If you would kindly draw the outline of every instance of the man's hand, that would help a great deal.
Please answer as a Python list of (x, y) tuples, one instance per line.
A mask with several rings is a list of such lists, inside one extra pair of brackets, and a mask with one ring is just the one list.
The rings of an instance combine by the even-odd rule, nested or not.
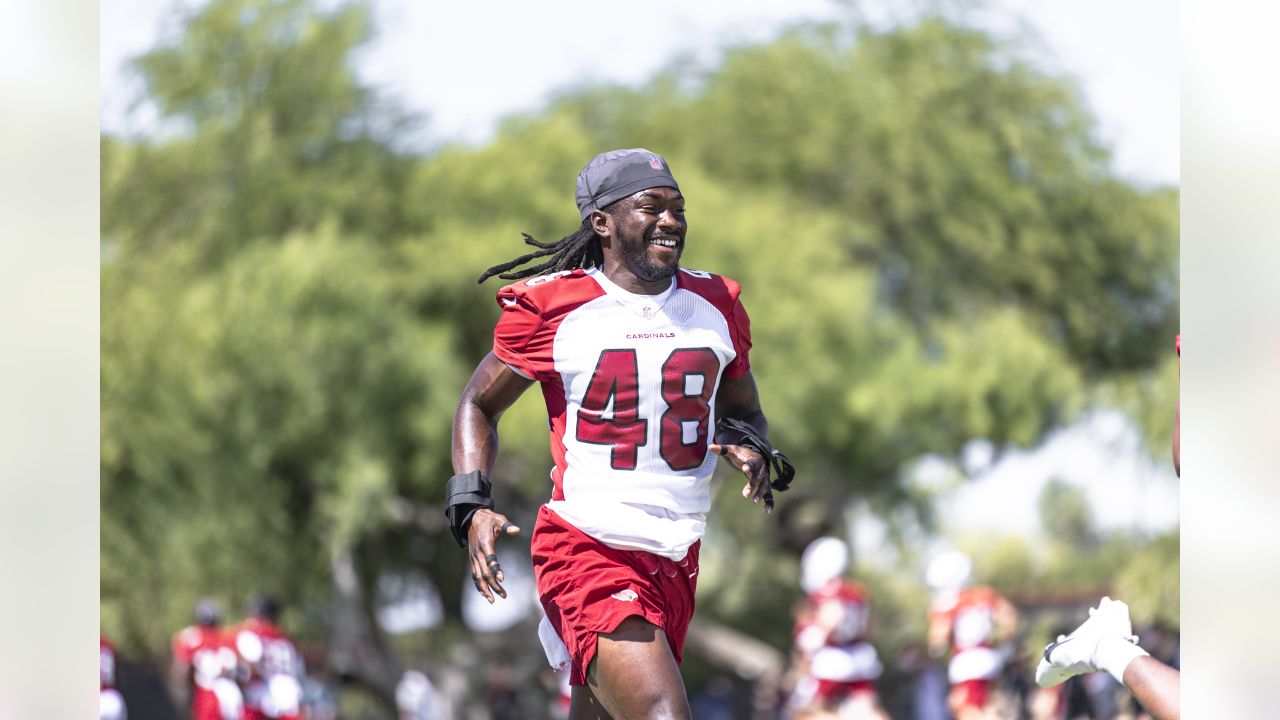
[(487, 509), (481, 508), (475, 512), (471, 519), (468, 531), (467, 545), (472, 577), (477, 590), (491, 605), (494, 601), (494, 593), (505, 599), (507, 594), (501, 583), (505, 579), (495, 552), (495, 540), (501, 535), (515, 536), (520, 534), (520, 528), (509, 521), (506, 516)]
[(771, 482), (769, 476), (769, 465), (760, 453), (744, 446), (712, 443), (708, 447), (708, 452), (723, 456), (735, 467), (742, 471), (748, 480), (742, 491), (743, 496), (751, 499), (755, 504), (763, 500), (765, 513), (771, 513), (774, 505)]

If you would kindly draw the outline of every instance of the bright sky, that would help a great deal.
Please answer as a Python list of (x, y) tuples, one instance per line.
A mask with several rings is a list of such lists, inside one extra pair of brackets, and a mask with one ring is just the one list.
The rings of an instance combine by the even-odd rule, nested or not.
[[(484, 142), (502, 115), (535, 109), (554, 91), (595, 81), (640, 83), (684, 52), (705, 57), (723, 43), (743, 39), (765, 39), (787, 22), (838, 16), (844, 5), (828, 0), (651, 0), (642, 5), (575, 0), (550, 3), (504, 2), (425, 2), (421, 0), (382, 0), (376, 3), (379, 36), (357, 65), (366, 80), (392, 92), (411, 108), (429, 115), (431, 138)], [(1114, 148), (1117, 171), (1133, 180), (1177, 184), (1179, 175), (1179, 64), (1178, 0), (992, 0), (991, 9), (982, 12), (984, 25), (1008, 33), (1024, 23), (1044, 39), (1043, 64), (1078, 78), (1100, 124), (1100, 136)], [(195, 0), (104, 0), (101, 6), (101, 44), (102, 124), (105, 131), (120, 132), (148, 125), (147, 109), (130, 111), (128, 105), (139, 89), (125, 72), (124, 61), (154, 46), (168, 9), (200, 3)], [(861, 2), (863, 8), (898, 7), (901, 3)]]
[[(410, 108), (429, 116), (429, 138), (482, 142), (491, 137), (498, 119), (507, 114), (535, 110), (555, 91), (597, 81), (640, 83), (682, 53), (706, 54), (732, 40), (766, 39), (788, 21), (835, 17), (845, 5), (826, 0), (650, 0), (642, 5), (578, 0), (559, 0), (555, 3), (382, 0), (376, 4), (380, 37), (357, 62), (364, 79), (393, 93)], [(1177, 0), (994, 0), (979, 16), (984, 25), (1002, 34), (1028, 28), (1044, 40), (1039, 55), (1044, 67), (1076, 77), (1099, 123), (1100, 137), (1112, 147), (1118, 173), (1143, 183), (1179, 183), (1179, 33)], [(1030, 533), (1039, 524), (1034, 501), (1047, 478), (1056, 476), (1087, 489), (1100, 525), (1163, 529), (1178, 523), (1178, 486), (1167, 463), (1153, 463), (1137, 450), (1133, 430), (1113, 416), (1104, 416), (1060, 434), (1034, 453), (1016, 453), (944, 499), (944, 515), (957, 527), (986, 526)], [(155, 45), (168, 9), (192, 4), (196, 0), (104, 0), (101, 7), (102, 127), (112, 133), (146, 128), (152, 120), (145, 106), (129, 109), (139, 87), (125, 72), (125, 60)], [(863, 8), (898, 7), (902, 4), (861, 2)]]
[[(1120, 412), (1104, 412), (1086, 416), (1076, 425), (1057, 432), (1035, 451), (1009, 451), (999, 462), (989, 466), (990, 448), (975, 442), (976, 453), (970, 453), (972, 478), (942, 498), (938, 513), (945, 526), (954, 529), (1002, 528), (1025, 535), (1039, 530), (1038, 496), (1051, 479), (1057, 479), (1084, 490), (1090, 501), (1096, 526), (1106, 530), (1122, 529), (1159, 532), (1179, 524), (1179, 481), (1173, 472), (1170, 453), (1152, 459), (1142, 445), (1138, 429)], [(985, 450), (988, 459), (972, 458)]]

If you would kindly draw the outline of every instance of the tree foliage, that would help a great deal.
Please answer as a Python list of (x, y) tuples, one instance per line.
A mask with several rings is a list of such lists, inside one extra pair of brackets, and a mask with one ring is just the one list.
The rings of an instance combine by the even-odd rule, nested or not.
[[(201, 593), (235, 604), (250, 590), (270, 589), (291, 602), (294, 623), (322, 641), (334, 590), (334, 557), (355, 557), (368, 615), (379, 575), (424, 568), (441, 589), (450, 622), (456, 622), (465, 571), (437, 507), (448, 474), (451, 414), (466, 377), (490, 346), (496, 287), (474, 284), (481, 270), (522, 252), (521, 231), (552, 241), (577, 227), (571, 184), (582, 163), (606, 147), (650, 146), (668, 156), (689, 199), (690, 236), (683, 264), (738, 278), (753, 322), (753, 362), (774, 439), (802, 469), (793, 496), (823, 498), (832, 524), (846, 501), (858, 497), (887, 513), (920, 500), (900, 478), (906, 465), (925, 454), (956, 458), (970, 439), (1030, 447), (1092, 404), (1119, 406), (1142, 421), (1158, 449), (1176, 389), (1169, 345), (1176, 328), (1177, 193), (1172, 189), (1143, 189), (1119, 181), (1072, 84), (1044, 72), (985, 32), (936, 17), (880, 31), (850, 23), (805, 26), (764, 44), (730, 48), (713, 65), (673, 67), (639, 88), (579, 87), (536, 113), (508, 119), (495, 139), (481, 147), (406, 152), (403, 140), (416, 121), (358, 80), (352, 55), (371, 35), (365, 5), (321, 6), (308, 0), (214, 0), (189, 15), (180, 34), (138, 59), (136, 68), (172, 131), (152, 138), (102, 138), (102, 616), (132, 651), (158, 653)], [(795, 558), (774, 550), (800, 544), (733, 497), (718, 497), (712, 515), (702, 595), (709, 615), (754, 630), (761, 616), (784, 616), (794, 596)], [(497, 496), (523, 522), (548, 492), (545, 410), (531, 391), (504, 418)], [(904, 598), (898, 579), (877, 581)]]
[(1081, 550), (1090, 549), (1096, 542), (1092, 516), (1087, 497), (1081, 489), (1068, 484), (1060, 480), (1055, 479), (1049, 481), (1041, 492), (1037, 502), (1042, 526), (1049, 537), (1056, 541)]

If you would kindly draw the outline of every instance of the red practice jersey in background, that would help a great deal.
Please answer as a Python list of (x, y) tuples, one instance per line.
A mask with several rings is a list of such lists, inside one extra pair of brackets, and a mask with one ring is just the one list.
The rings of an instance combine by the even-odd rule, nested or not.
[(114, 647), (105, 636), (100, 635), (100, 690), (116, 688), (116, 652)]
[[(238, 693), (232, 691), (238, 668), (238, 658), (231, 635), (220, 628), (196, 625), (185, 628), (174, 636), (172, 643), (174, 661), (190, 668), (190, 679), (192, 684), (191, 711), (192, 720), (225, 720), (227, 713), (222, 707), (224, 703), (234, 707), (239, 707)], [(230, 693), (231, 697), (219, 698), (220, 691), (223, 695)]]
[(245, 720), (299, 720), (301, 712), (302, 678), (305, 672), (301, 656), (292, 640), (282, 629), (265, 619), (249, 618), (238, 627), (235, 634), (235, 647), (250, 671), (250, 677), (244, 692)]
[[(824, 645), (836, 647), (849, 645), (865, 639), (869, 626), (869, 595), (865, 587), (856, 582), (841, 578), (833, 578), (808, 595), (809, 612), (807, 621), (799, 622), (795, 634), (797, 643), (810, 652)], [(832, 619), (839, 618), (829, 630), (818, 619), (824, 616)]]

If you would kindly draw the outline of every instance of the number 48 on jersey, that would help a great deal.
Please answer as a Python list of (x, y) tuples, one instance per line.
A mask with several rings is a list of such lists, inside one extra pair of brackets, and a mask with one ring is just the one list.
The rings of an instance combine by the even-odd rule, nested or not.
[[(611, 446), (611, 468), (619, 470), (636, 470), (639, 449), (648, 443), (648, 419), (640, 416), (641, 400), (639, 390), (637, 358), (635, 349), (607, 349), (602, 351), (581, 403), (577, 418), (576, 437), (581, 442)], [(683, 348), (672, 351), (662, 365), (661, 396), (666, 406), (659, 419), (659, 453), (671, 470), (682, 471), (697, 468), (705, 461), (712, 396), (720, 370), (719, 360), (711, 348)]]

